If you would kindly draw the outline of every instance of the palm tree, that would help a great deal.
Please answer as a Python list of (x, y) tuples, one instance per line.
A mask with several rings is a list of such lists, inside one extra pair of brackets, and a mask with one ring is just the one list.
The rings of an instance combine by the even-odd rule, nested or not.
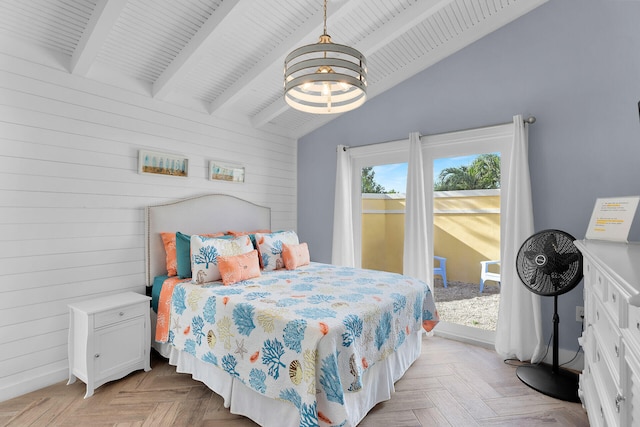
[(437, 181), (434, 186), (434, 191), (448, 191), (463, 190), (486, 189), (495, 189), (500, 188), (500, 157), (496, 154), (481, 154), (473, 160), (470, 165), (456, 167), (446, 168), (441, 171)]

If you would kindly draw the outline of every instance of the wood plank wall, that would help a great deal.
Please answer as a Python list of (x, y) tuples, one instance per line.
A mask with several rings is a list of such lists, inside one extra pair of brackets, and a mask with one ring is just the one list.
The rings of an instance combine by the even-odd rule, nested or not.
[[(272, 208), (272, 228), (277, 229), (296, 229), (296, 140), (256, 130), (246, 123), (211, 118), (208, 114), (170, 105), (142, 94), (135, 95), (70, 74), (64, 70), (33, 64), (0, 52), (0, 401), (67, 379), (68, 303), (100, 295), (129, 290), (144, 292), (144, 206), (204, 193), (228, 193)], [(173, 152), (189, 156), (190, 178), (143, 175), (137, 173), (138, 149)], [(208, 161), (213, 159), (237, 162), (246, 166), (246, 181), (242, 184), (206, 180)]]

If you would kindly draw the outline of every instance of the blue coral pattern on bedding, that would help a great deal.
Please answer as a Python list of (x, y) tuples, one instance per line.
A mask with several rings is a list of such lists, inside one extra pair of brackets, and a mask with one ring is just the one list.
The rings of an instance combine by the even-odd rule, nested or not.
[[(398, 274), (312, 263), (295, 271), (279, 270), (263, 273), (260, 277), (224, 287), (219, 281), (203, 285), (184, 283), (177, 284), (172, 295), (169, 341), (175, 347), (222, 369), (257, 392), (272, 398), (285, 400), (296, 406), (300, 413), (300, 426), (319, 426), (319, 418), (325, 425), (344, 425), (347, 415), (341, 410), (346, 393), (357, 393), (362, 387), (361, 376), (368, 368), (385, 359), (403, 344), (407, 335), (418, 332), (423, 326), (430, 330), (438, 321), (434, 302), (428, 286), (423, 282)], [(316, 406), (319, 397), (336, 409), (320, 414)]]

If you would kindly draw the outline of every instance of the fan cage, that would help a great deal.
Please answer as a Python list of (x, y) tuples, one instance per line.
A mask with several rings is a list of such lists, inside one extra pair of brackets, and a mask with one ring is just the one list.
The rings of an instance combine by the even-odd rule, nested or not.
[(528, 238), (521, 247), (516, 258), (516, 268), (519, 276), (524, 285), (531, 291), (539, 295), (546, 296), (560, 295), (570, 291), (581, 281), (583, 273), (583, 256), (574, 244), (575, 238), (566, 232), (551, 229), (541, 231)]

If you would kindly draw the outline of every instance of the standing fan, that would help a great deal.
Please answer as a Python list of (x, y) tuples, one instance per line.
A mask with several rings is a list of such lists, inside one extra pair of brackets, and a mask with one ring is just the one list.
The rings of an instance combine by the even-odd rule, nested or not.
[(574, 237), (567, 233), (562, 231), (550, 229), (541, 231), (528, 238), (521, 247), (516, 258), (516, 266), (517, 272), (523, 284), (532, 292), (539, 295), (554, 297), (553, 336), (553, 366), (543, 364), (533, 365), (524, 365), (517, 368), (516, 373), (519, 379), (530, 387), (546, 395), (566, 401), (579, 402), (578, 391), (578, 374), (558, 368), (558, 328), (559, 318), (557, 310), (557, 297), (571, 290), (581, 281), (583, 274), (582, 266), (583, 262), (582, 255), (574, 244)]

